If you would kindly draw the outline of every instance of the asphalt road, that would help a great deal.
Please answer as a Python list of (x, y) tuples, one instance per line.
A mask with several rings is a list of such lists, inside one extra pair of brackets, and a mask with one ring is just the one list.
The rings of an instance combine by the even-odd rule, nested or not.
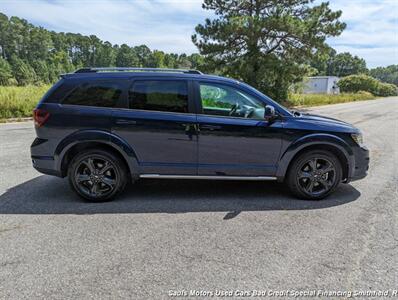
[(168, 181), (146, 180), (133, 185), (115, 202), (96, 204), (82, 202), (70, 189), (66, 180), (39, 174), (30, 166), (29, 147), (35, 135), (31, 122), (0, 125), (0, 299), (108, 299), (112, 298), (151, 299), (169, 298), (169, 293), (196, 290), (204, 293), (219, 290), (261, 291), (308, 290), (342, 291), (347, 290), (391, 290), (398, 287), (398, 202), (397, 192), (398, 97), (387, 99), (319, 107), (309, 111), (338, 118), (352, 123), (363, 130), (366, 143), (371, 151), (370, 174), (364, 180), (341, 186), (330, 198), (317, 202), (295, 200), (287, 192), (284, 186), (276, 183), (248, 182)]

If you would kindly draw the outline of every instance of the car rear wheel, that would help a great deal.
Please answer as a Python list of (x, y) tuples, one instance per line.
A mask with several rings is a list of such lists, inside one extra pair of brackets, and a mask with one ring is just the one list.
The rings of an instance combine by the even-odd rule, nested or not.
[(335, 155), (328, 151), (316, 150), (305, 153), (296, 158), (289, 170), (287, 181), (289, 187), (292, 193), (300, 199), (319, 200), (324, 198), (333, 192), (337, 187), (341, 181), (342, 175), (342, 170), (341, 163)]
[(102, 150), (88, 150), (75, 156), (69, 166), (68, 172), (68, 176), (71, 187), (75, 190), (78, 195), (88, 200), (98, 202), (111, 200), (124, 189), (127, 179), (127, 172), (124, 164), (115, 154)]

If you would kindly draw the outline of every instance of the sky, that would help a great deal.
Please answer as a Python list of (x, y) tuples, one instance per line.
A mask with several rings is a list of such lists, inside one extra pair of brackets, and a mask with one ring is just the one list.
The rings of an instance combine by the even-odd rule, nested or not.
[[(204, 22), (205, 18), (214, 18), (213, 12), (201, 9), (201, 0), (93, 0), (80, 1), (72, 0), (67, 1), (33, 0), (0, 0), (0, 12), (4, 13), (9, 16), (16, 16), (26, 19), (31, 23), (58, 32), (70, 32), (88, 35), (94, 34), (103, 41), (108, 41), (114, 44), (126, 44), (133, 46), (144, 44), (151, 48), (168, 52), (188, 54), (198, 52), (191, 40), (196, 25)], [(346, 30), (338, 37), (329, 38), (327, 42), (339, 53), (347, 51), (365, 59), (368, 67), (386, 66), (392, 64), (398, 64), (398, 0), (329, 0), (331, 9), (344, 11), (341, 18), (347, 25)], [(316, 0), (315, 4), (323, 1)]]

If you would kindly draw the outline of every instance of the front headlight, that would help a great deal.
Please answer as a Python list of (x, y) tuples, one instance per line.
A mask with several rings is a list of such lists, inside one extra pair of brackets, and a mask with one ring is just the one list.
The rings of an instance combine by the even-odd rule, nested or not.
[(356, 134), (351, 134), (352, 139), (360, 146), (364, 145), (363, 144), (363, 135), (360, 133), (354, 133)]

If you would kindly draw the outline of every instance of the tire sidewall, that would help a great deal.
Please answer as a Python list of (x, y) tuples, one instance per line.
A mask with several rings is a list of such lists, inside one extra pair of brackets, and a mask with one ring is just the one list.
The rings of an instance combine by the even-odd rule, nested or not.
[[(296, 158), (289, 170), (288, 177), (288, 184), (290, 189), (294, 194), (300, 198), (310, 200), (319, 200), (324, 198), (331, 194), (337, 187), (340, 183), (342, 179), (342, 167), (340, 162), (338, 158), (332, 153), (328, 151), (322, 150), (315, 150), (305, 153)], [(312, 195), (305, 192), (298, 184), (297, 175), (303, 163), (312, 158), (321, 158), (329, 160), (333, 164), (335, 168), (336, 175), (336, 179), (332, 187), (326, 192), (319, 195)]]
[[(102, 202), (111, 200), (113, 198), (124, 189), (127, 179), (126, 181), (127, 174), (126, 169), (122, 161), (116, 156), (109, 152), (101, 150), (87, 150), (82, 153), (75, 156), (72, 160), (69, 166), (68, 171), (68, 179), (71, 186), (76, 193), (81, 197), (91, 202)], [(113, 191), (109, 194), (105, 195), (101, 197), (91, 197), (81, 191), (77, 184), (75, 180), (75, 175), (76, 169), (80, 164), (81, 161), (94, 156), (101, 157), (107, 160), (113, 164), (117, 179), (116, 185)]]

